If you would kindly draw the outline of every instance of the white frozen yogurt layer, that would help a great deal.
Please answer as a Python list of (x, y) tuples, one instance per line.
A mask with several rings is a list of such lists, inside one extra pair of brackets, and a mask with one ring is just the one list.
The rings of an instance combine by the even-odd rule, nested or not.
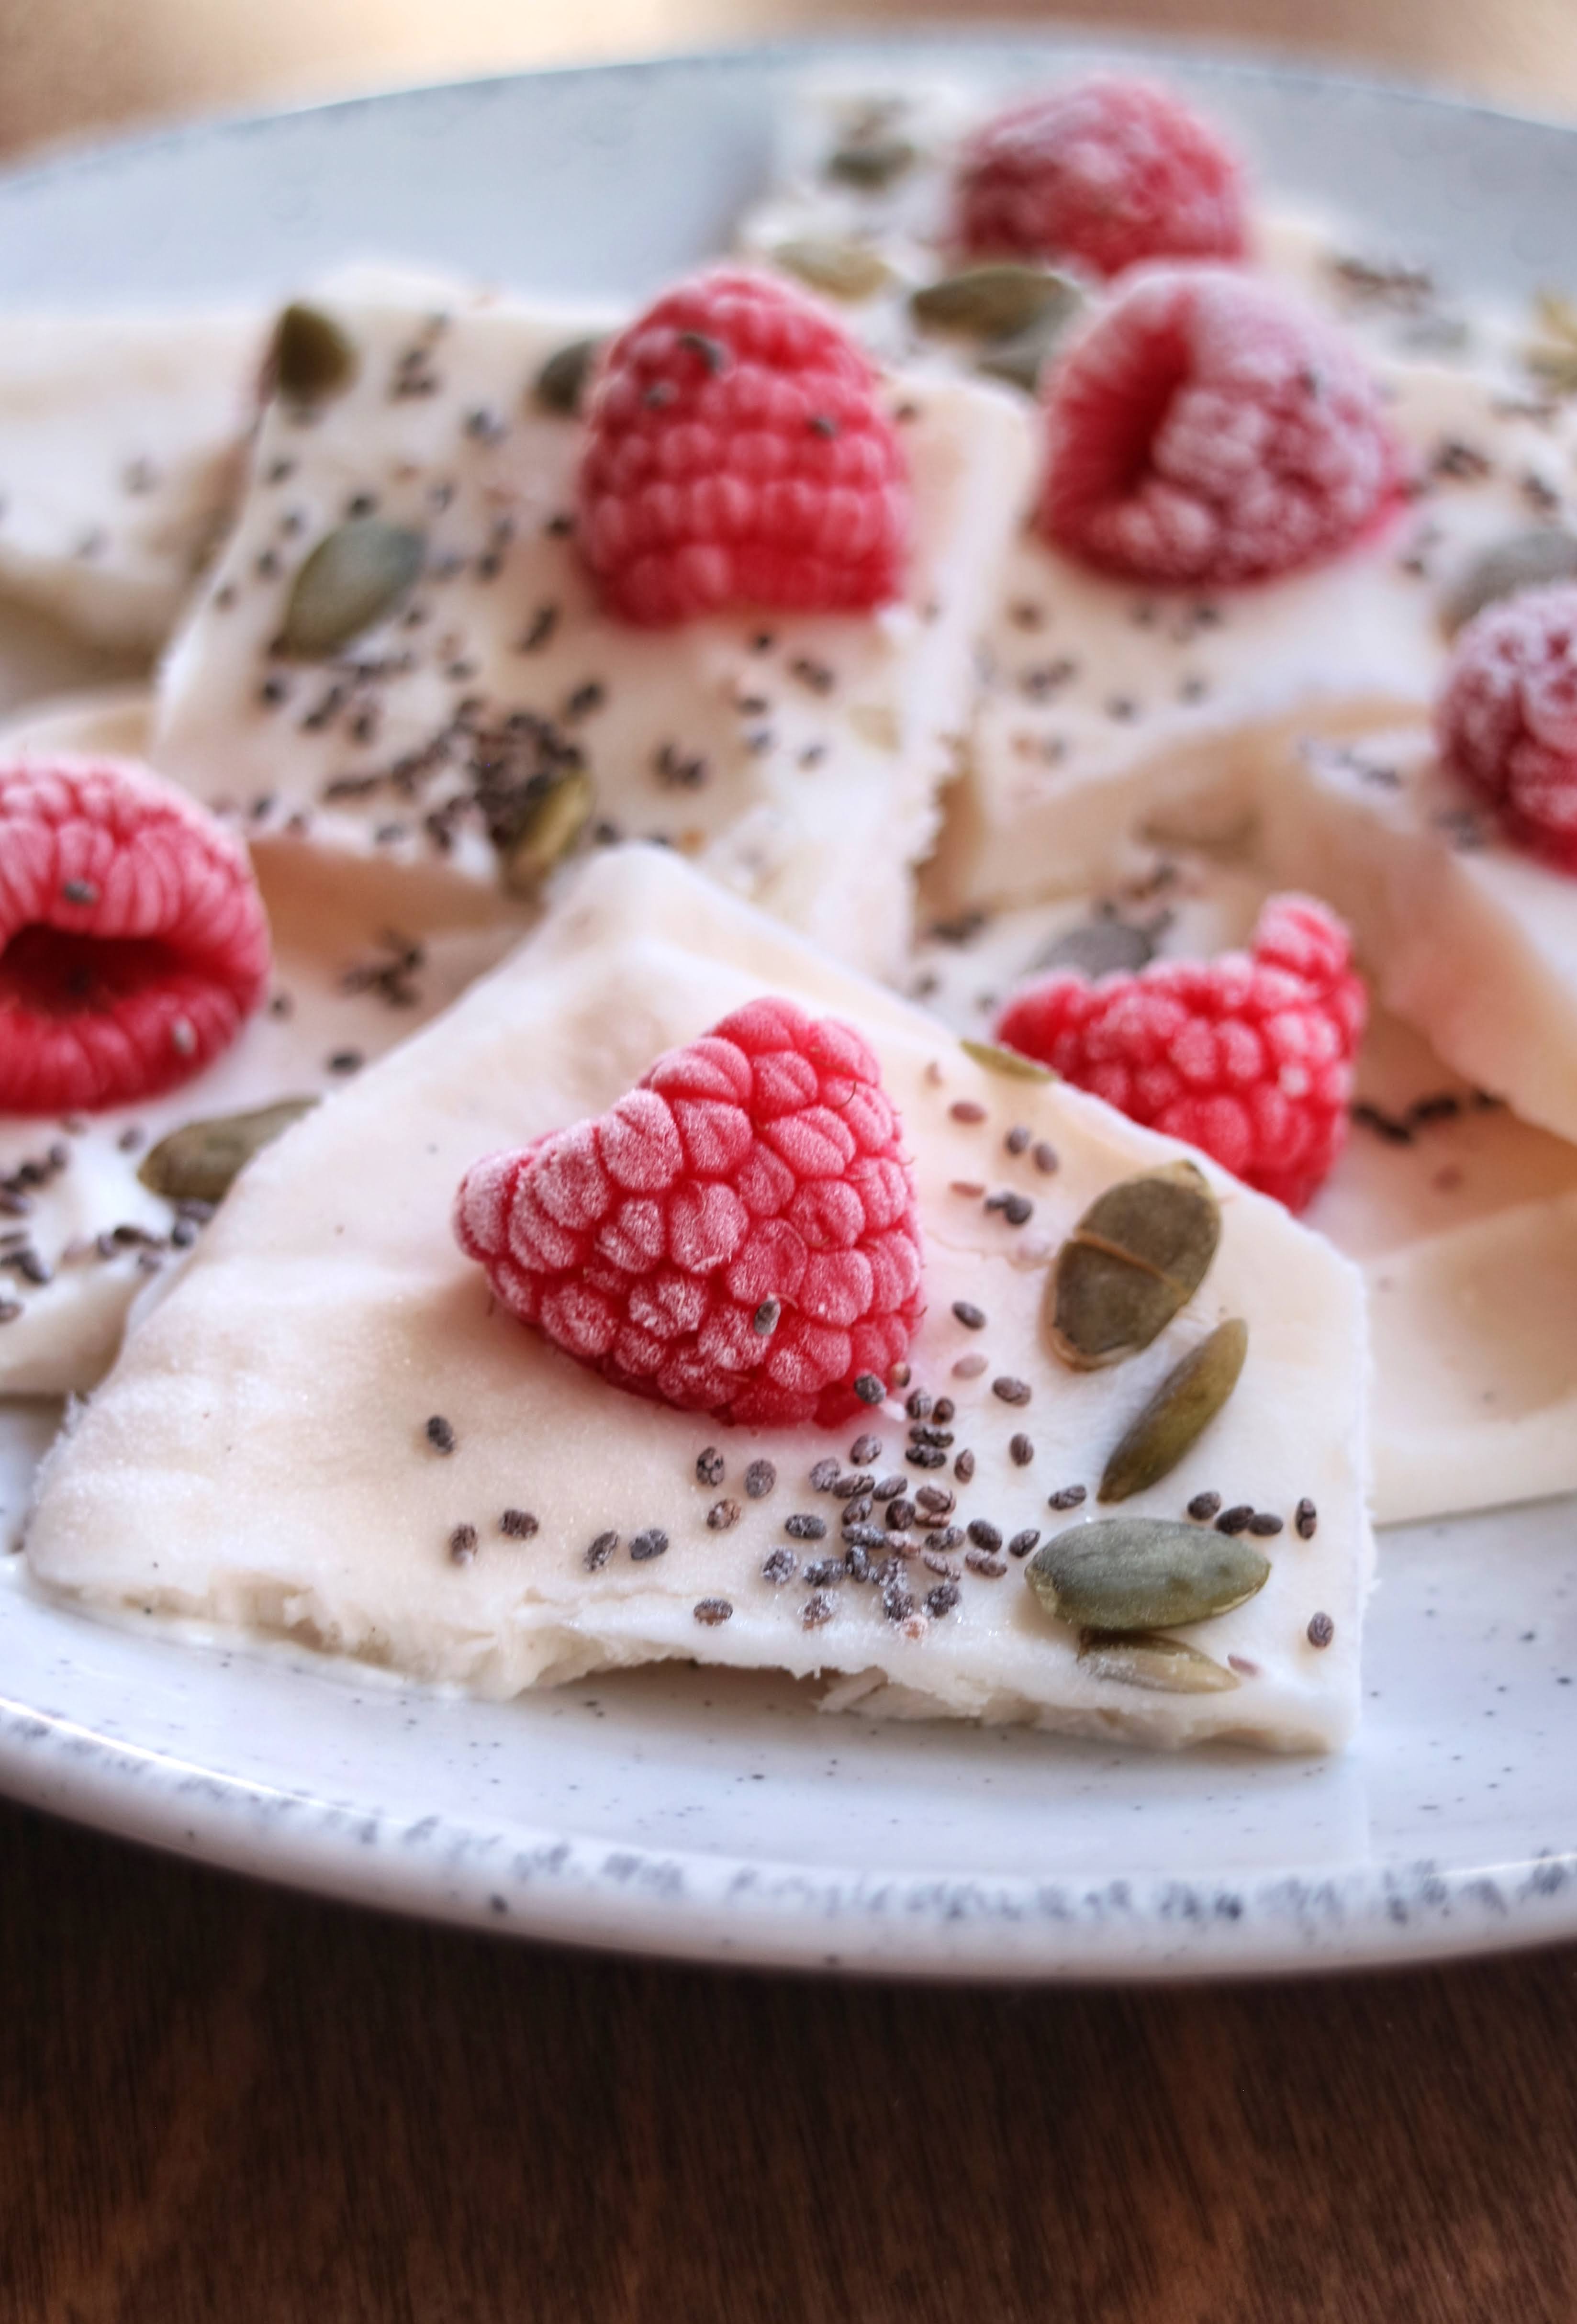
[(216, 311), (115, 316), (7, 316), (0, 351), (0, 589), (42, 609), (95, 644), (152, 653), (165, 642), (228, 520), (240, 483), (244, 440), (254, 410), (267, 325), (255, 311)]
[[(1223, 1222), (1220, 1250), (1194, 1298), (1142, 1355), (1101, 1371), (1066, 1370), (1044, 1339), (1040, 1314), (1053, 1254), (1098, 1193), (1182, 1151), (1074, 1090), (982, 1064), (920, 1010), (851, 974), (662, 851), (629, 847), (593, 859), (526, 945), (447, 1015), (261, 1154), (45, 1469), (27, 1548), (36, 1579), (89, 1604), (252, 1626), (494, 1695), (662, 1657), (778, 1668), (826, 1681), (829, 1707), (1014, 1720), (1172, 1747), (1218, 1736), (1287, 1750), (1338, 1746), (1357, 1720), (1360, 1628), (1372, 1554), (1365, 1502), (1366, 1329), (1360, 1277), (1326, 1242), (1212, 1169)], [(875, 1049), (917, 1164), (928, 1304), (902, 1389), (953, 1398), (917, 1467), (898, 1400), (843, 1430), (737, 1431), (621, 1393), (508, 1316), (453, 1240), (454, 1190), (477, 1157), (607, 1108), (667, 1049), (764, 991), (852, 1021)], [(1265, 1587), (1233, 1610), (1183, 1632), (1229, 1682), (1212, 1693), (1151, 1692), (1080, 1656), (1076, 1634), (1045, 1613), (1018, 1558), (981, 1546), (1029, 1531), (1047, 1537), (1099, 1513), (1093, 1492), (1114, 1442), (1181, 1355), (1229, 1314), (1247, 1320), (1250, 1352), (1235, 1393), (1169, 1475), (1121, 1508), (1176, 1517), (1204, 1489), (1278, 1517)], [(863, 1434), (859, 1467), (945, 1487), (953, 1508), (893, 1546), (915, 1604), (889, 1619), (879, 1586), (805, 1571), (841, 1547), (839, 1522), (859, 1505), (810, 1481), (824, 1458), (848, 1476)], [(1012, 1218), (982, 1199), (996, 1185), (1023, 1194)], [(656, 1527), (667, 1546), (637, 1560), (629, 1545)], [(713, 1530), (707, 1510), (736, 1498), (738, 1521)], [(775, 1584), (762, 1566), (786, 1551), (788, 1579)], [(1085, 1486), (1083, 1508), (1051, 1506)]]
[[(445, 883), (425, 893), (390, 881), (380, 863), (339, 863), (280, 840), (256, 845), (254, 864), (270, 922), (275, 962), (272, 999), (222, 1056), (193, 1081), (148, 1103), (60, 1120), (0, 1115), (0, 1395), (55, 1395), (90, 1388), (112, 1361), (134, 1299), (196, 1241), (202, 1214), (151, 1191), (136, 1175), (152, 1147), (182, 1124), (340, 1091), (359, 1070), (443, 1009), (519, 937), (525, 916), (499, 898)], [(0, 733), (5, 756), (68, 752), (145, 756), (149, 706), (145, 696), (115, 696), (39, 711)]]
[[(1376, 1002), (1358, 1061), (1355, 1120), (1345, 1151), (1305, 1219), (1364, 1269), (1376, 1353), (1371, 1418), (1375, 1518), (1383, 1525), (1577, 1489), (1577, 1345), (1568, 1323), (1577, 1306), (1577, 1148), (1524, 1120), (1440, 1058), (1407, 1022)], [(1093, 974), (1135, 971), (1152, 957), (1208, 957), (1247, 943), (1272, 878), (1261, 869), (1133, 848), (1122, 879), (1102, 893), (946, 922), (918, 945), (908, 990), (961, 1034), (985, 1038), (1013, 988), (1058, 966)], [(1356, 894), (1353, 864), (1396, 901), (1400, 924), (1419, 933), (1418, 957), (1468, 987), (1526, 951), (1526, 937), (1462, 954), (1457, 915), (1444, 912), (1438, 890), (1406, 887), (1359, 820), (1339, 877), (1290, 820), (1283, 848), (1283, 881), (1333, 897), (1346, 911)], [(1545, 1050), (1545, 1064), (1574, 1055), (1569, 1032), (1564, 1046)], [(1379, 961), (1406, 964), (1397, 942)], [(1510, 1003), (1503, 981), (1487, 997)], [(1377, 988), (1389, 991), (1388, 969), (1379, 968)], [(1366, 817), (1370, 786), (1359, 787)]]
[[(452, 284), (361, 271), (312, 294), (353, 348), (355, 374), (345, 391), (309, 407), (275, 401), (264, 415), (237, 529), (164, 670), (154, 746), (159, 767), (210, 802), (245, 806), (252, 831), (292, 830), (322, 845), (494, 883), (520, 818), (548, 783), (582, 764), (593, 790), (589, 839), (660, 838), (718, 879), (861, 965), (891, 970), (908, 939), (912, 866), (934, 838), (937, 788), (956, 770), (971, 700), (974, 650), (1029, 466), (1024, 412), (1007, 392), (955, 382), (889, 384), (913, 474), (915, 541), (906, 598), (873, 615), (732, 614), (653, 632), (602, 614), (571, 537), (579, 422), (540, 404), (533, 387), (546, 360), (610, 319), (542, 309)], [(386, 617), (318, 663), (273, 653), (302, 565), (345, 521), (370, 516), (421, 536), (421, 574)]]

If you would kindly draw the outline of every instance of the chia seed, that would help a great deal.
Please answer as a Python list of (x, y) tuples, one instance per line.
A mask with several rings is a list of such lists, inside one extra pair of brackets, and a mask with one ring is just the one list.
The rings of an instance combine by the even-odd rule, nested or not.
[(539, 1530), (539, 1521), (534, 1514), (514, 1508), (503, 1510), (499, 1521), (499, 1530), (505, 1536), (513, 1539), (527, 1539), (536, 1535)]
[(454, 1563), (465, 1565), (473, 1562), (476, 1554), (478, 1537), (475, 1526), (464, 1522), (453, 1528), (448, 1539), (448, 1554)]
[(1222, 1512), (1215, 1521), (1216, 1529), (1230, 1536), (1240, 1535), (1247, 1530), (1255, 1513), (1251, 1505), (1235, 1505)]
[(927, 1470), (938, 1469), (945, 1466), (946, 1453), (942, 1448), (922, 1444), (910, 1445), (906, 1454), (907, 1461), (915, 1467)]
[(1028, 1466), (1033, 1461), (1036, 1452), (1033, 1441), (1024, 1433), (1016, 1433), (1010, 1441), (1009, 1449), (1010, 1458), (1016, 1467)]
[(839, 1463), (835, 1459), (828, 1457), (816, 1462), (809, 1473), (809, 1481), (814, 1490), (824, 1492), (831, 1490), (836, 1486), (839, 1476)]
[(707, 1512), (706, 1522), (708, 1528), (715, 1531), (729, 1530), (738, 1522), (742, 1513), (741, 1505), (733, 1499), (723, 1499), (713, 1504)]
[(967, 1528), (968, 1537), (976, 1546), (993, 1553), (1001, 1549), (1002, 1538), (1000, 1529), (986, 1520), (978, 1518), (971, 1521)]
[(758, 1459), (750, 1464), (745, 1473), (744, 1487), (747, 1497), (752, 1499), (761, 1499), (770, 1494), (777, 1481), (777, 1474), (774, 1465), (767, 1459)]
[(917, 1513), (915, 1502), (901, 1496), (893, 1499), (889, 1502), (885, 1516), (885, 1525), (890, 1531), (903, 1530), (913, 1523)]
[(831, 1489), (835, 1497), (850, 1501), (859, 1499), (869, 1499), (875, 1480), (869, 1472), (861, 1471), (844, 1475), (837, 1479)]
[(1038, 1141), (1034, 1148), (1031, 1157), (1037, 1169), (1046, 1175), (1053, 1175), (1059, 1168), (1059, 1158), (1056, 1150), (1047, 1140)]
[(843, 1556), (807, 1562), (803, 1569), (803, 1578), (806, 1583), (816, 1591), (837, 1585), (847, 1578), (847, 1571)]
[(983, 1104), (973, 1100), (957, 1100), (951, 1104), (949, 1111), (952, 1118), (962, 1124), (973, 1125), (982, 1122), (987, 1119), (987, 1110)]
[(952, 1312), (956, 1320), (967, 1329), (973, 1331), (983, 1329), (987, 1321), (985, 1313), (972, 1303), (961, 1300), (954, 1303)]
[(610, 1530), (600, 1534), (595, 1537), (584, 1554), (584, 1563), (587, 1571), (596, 1571), (604, 1566), (619, 1545), (619, 1536), (616, 1531)]
[(975, 1456), (972, 1450), (966, 1448), (958, 1454), (954, 1465), (954, 1473), (956, 1479), (963, 1482), (968, 1482), (973, 1476), (976, 1464)]
[(435, 1414), (427, 1421), (425, 1433), (428, 1441), (433, 1449), (441, 1454), (448, 1455), (456, 1450), (457, 1441), (453, 1426), (446, 1417)]
[(926, 1610), (935, 1618), (945, 1616), (958, 1606), (961, 1597), (961, 1591), (956, 1582), (947, 1582), (939, 1584), (927, 1592), (925, 1601)]
[(862, 1551), (884, 1550), (890, 1545), (888, 1537), (881, 1528), (865, 1523), (857, 1523), (845, 1528), (843, 1537), (846, 1547)]
[(1031, 1400), (1032, 1390), (1028, 1383), (1012, 1376), (1001, 1376), (992, 1381), (992, 1392), (1000, 1400), (1015, 1406), (1026, 1405)]
[(823, 1540), (828, 1532), (825, 1521), (818, 1516), (802, 1512), (790, 1514), (784, 1521), (784, 1531), (792, 1539), (808, 1541)]
[(908, 1480), (900, 1475), (889, 1474), (881, 1478), (873, 1489), (873, 1499), (879, 1502), (890, 1501), (906, 1491)]
[(1314, 1537), (1317, 1528), (1317, 1512), (1315, 1505), (1312, 1499), (1305, 1498), (1298, 1502), (1295, 1515), (1295, 1529), (1299, 1538), (1305, 1541)]
[(856, 1378), (853, 1383), (854, 1392), (861, 1401), (870, 1406), (878, 1405), (885, 1400), (886, 1391), (884, 1384), (873, 1374), (862, 1373)]
[(669, 1545), (669, 1537), (662, 1529), (654, 1527), (643, 1530), (632, 1538), (630, 1545), (630, 1557), (636, 1562), (645, 1562), (666, 1553)]
[(1310, 1646), (1321, 1651), (1329, 1646), (1334, 1637), (1334, 1622), (1328, 1613), (1320, 1610), (1312, 1617), (1307, 1627), (1306, 1635)]
[(945, 1487), (927, 1486), (919, 1489), (914, 1496), (920, 1508), (935, 1515), (945, 1516), (951, 1512), (955, 1504), (955, 1495)]
[(857, 1438), (851, 1448), (850, 1457), (858, 1468), (863, 1468), (878, 1460), (882, 1448), (880, 1437), (866, 1434)]
[(910, 1592), (898, 1582), (890, 1582), (884, 1588), (882, 1595), (883, 1613), (888, 1620), (896, 1623), (906, 1621), (914, 1613), (914, 1600)]
[(1186, 1506), (1186, 1516), (1199, 1521), (1208, 1521), (1215, 1517), (1222, 1508), (1222, 1495), (1213, 1491), (1205, 1491), (1194, 1496)]
[(1029, 1528), (1014, 1535), (1008, 1544), (1009, 1554), (1013, 1557), (1020, 1559), (1028, 1555), (1038, 1545), (1040, 1537), (1038, 1529)]
[(833, 1619), (835, 1613), (835, 1602), (827, 1592), (817, 1591), (808, 1599), (802, 1609), (800, 1617), (802, 1627), (807, 1630), (825, 1626)]
[(906, 1416), (912, 1420), (922, 1421), (929, 1418), (933, 1409), (933, 1399), (928, 1393), (921, 1389), (915, 1389), (908, 1398), (905, 1406)]
[(1080, 1507), (1087, 1498), (1087, 1488), (1080, 1483), (1058, 1489), (1048, 1497), (1048, 1507), (1054, 1510), (1065, 1510)]
[(761, 1572), (764, 1579), (775, 1585), (782, 1585), (793, 1578), (798, 1570), (798, 1560), (793, 1552), (779, 1546), (771, 1552), (762, 1564)]
[(1282, 1531), (1284, 1521), (1279, 1516), (1266, 1512), (1256, 1512), (1248, 1523), (1247, 1531), (1250, 1536), (1264, 1538), (1274, 1536)]
[(1004, 1139), (1005, 1150), (1011, 1156), (1018, 1157), (1028, 1151), (1032, 1140), (1032, 1132), (1028, 1125), (1018, 1124), (1010, 1129)]
[(722, 1598), (707, 1598), (696, 1602), (693, 1609), (694, 1618), (704, 1626), (715, 1627), (731, 1619), (733, 1610), (731, 1601)]
[(985, 1578), (993, 1579), (1001, 1578), (1008, 1570), (1006, 1561), (980, 1550), (965, 1551), (964, 1563), (973, 1572)]
[(945, 1580), (956, 1581), (960, 1576), (960, 1569), (956, 1563), (935, 1547), (922, 1551), (920, 1562), (929, 1571)]

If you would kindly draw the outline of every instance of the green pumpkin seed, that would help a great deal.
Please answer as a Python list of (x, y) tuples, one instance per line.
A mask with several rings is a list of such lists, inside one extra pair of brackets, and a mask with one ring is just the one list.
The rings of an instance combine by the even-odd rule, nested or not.
[(1441, 617), (1447, 634), (1453, 634), (1486, 606), (1526, 590), (1577, 576), (1577, 537), (1554, 526), (1515, 534), (1477, 558), (1448, 592), (1442, 604)]
[(1248, 1347), (1248, 1327), (1241, 1318), (1223, 1322), (1173, 1368), (1125, 1432), (1107, 1462), (1097, 1498), (1106, 1503), (1122, 1500), (1158, 1481), (1178, 1463), (1230, 1397), (1240, 1375)]
[(777, 246), (771, 254), (774, 263), (824, 295), (845, 300), (858, 300), (872, 296), (891, 281), (891, 270), (877, 252), (863, 244), (825, 238), (808, 237), (791, 240)]
[(1232, 1690), (1240, 1683), (1235, 1673), (1181, 1640), (1143, 1633), (1133, 1634), (1087, 1629), (1081, 1635), (1077, 1660), (1098, 1678), (1149, 1691), (1176, 1693), (1204, 1693)]
[(583, 766), (568, 764), (537, 775), (526, 785), (523, 803), (506, 836), (497, 837), (503, 885), (508, 893), (529, 899), (535, 897), (546, 878), (574, 845), (593, 810), (594, 796), (591, 779)]
[(1182, 1161), (1146, 1172), (1109, 1187), (1086, 1212), (1060, 1251), (1046, 1296), (1047, 1333), (1056, 1353), (1074, 1369), (1096, 1369), (1125, 1360), (1149, 1345), (1198, 1289), (1214, 1257), (1221, 1231), (1219, 1205), (1204, 1176), (1191, 1162)]
[(964, 1053), (986, 1070), (1013, 1078), (1039, 1082), (1051, 1082), (1057, 1078), (1052, 1069), (1010, 1048), (987, 1042), (964, 1038), (960, 1044)]
[(318, 1104), (316, 1096), (283, 1100), (255, 1111), (193, 1120), (165, 1136), (143, 1157), (136, 1174), (143, 1186), (170, 1201), (220, 1202), (246, 1162)]
[(275, 650), (294, 659), (314, 660), (328, 658), (391, 613), (420, 576), (426, 550), (423, 534), (374, 517), (351, 519), (327, 535), (300, 566), (292, 586)]
[(914, 290), (909, 300), (910, 312), (920, 327), (1000, 342), (1067, 321), (1080, 302), (1081, 293), (1064, 277), (1039, 268), (1005, 262), (967, 268)]
[(309, 404), (327, 400), (346, 390), (355, 375), (359, 362), (353, 343), (332, 317), (309, 305), (294, 302), (284, 309), (276, 325), (271, 355), (271, 374), (275, 392), (292, 401)]
[(912, 142), (899, 137), (856, 137), (837, 147), (829, 156), (825, 170), (829, 178), (867, 190), (881, 190), (911, 169), (918, 155)]
[(532, 387), (532, 398), (540, 409), (569, 417), (578, 412), (594, 364), (606, 341), (602, 337), (587, 337), (567, 344), (548, 357), (537, 374)]
[(1269, 1576), (1269, 1563), (1248, 1537), (1222, 1534), (1171, 1519), (1127, 1516), (1072, 1526), (1040, 1545), (1025, 1566), (1027, 1579), (1048, 1613), (1084, 1630), (1147, 1632), (1189, 1625), (1226, 1613), (1256, 1593)]

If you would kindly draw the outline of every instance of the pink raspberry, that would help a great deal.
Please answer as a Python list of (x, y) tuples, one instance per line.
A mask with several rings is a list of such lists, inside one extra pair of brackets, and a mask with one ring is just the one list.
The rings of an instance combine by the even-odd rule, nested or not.
[(1093, 983), (1065, 972), (1015, 995), (1001, 1015), (996, 1037), (1141, 1123), (1198, 1147), (1246, 1182), (1297, 1211), (1305, 1207), (1340, 1156), (1347, 1134), (1353, 1059), (1367, 1014), (1364, 986), (1351, 968), (1348, 933), (1321, 903), (1305, 897), (1281, 894), (1265, 903), (1250, 954), (1230, 953), (1210, 962), (1159, 961), (1135, 975), (1113, 974)]
[(973, 254), (1011, 254), (1078, 266), (1100, 277), (1111, 277), (1139, 263), (1157, 258), (1235, 260), (1242, 257), (1246, 242), (1242, 176), (1237, 159), (1212, 128), (1169, 91), (1141, 80), (1102, 74), (1046, 92), (1003, 114), (977, 133), (964, 154), (957, 191), (958, 239)]
[(1488, 607), (1459, 633), (1436, 707), (1436, 742), (1443, 760), (1495, 806), (1509, 835), (1568, 872), (1577, 873), (1577, 585), (1566, 584), (1527, 592)]
[(914, 1180), (876, 1059), (855, 1031), (833, 1019), (812, 1019), (788, 1000), (764, 997), (734, 1012), (699, 1040), (666, 1055), (606, 1113), (474, 1165), (458, 1191), (455, 1228), (463, 1250), (484, 1265), (493, 1290), (508, 1310), (620, 1388), (674, 1406), (752, 1425), (836, 1425), (882, 1396), (923, 1313), (921, 1244)]
[(1267, 283), (1226, 268), (1149, 269), (1118, 290), (1051, 372), (1046, 403), (1047, 466), (1040, 521), (1047, 538), (1090, 563), (1120, 575), (1162, 585), (1231, 586), (1274, 576), (1333, 557), (1379, 526), (1400, 500), (1402, 465), (1373, 383), (1341, 335)]
[(580, 544), (609, 610), (632, 623), (667, 625), (720, 610), (753, 606), (828, 613), (868, 610), (893, 599), (901, 589), (911, 518), (906, 461), (894, 427), (878, 403), (875, 376), (863, 355), (823, 309), (778, 281), (747, 272), (720, 270), (670, 290), (612, 343), (592, 396), (579, 477)]
[(266, 921), (244, 851), (197, 804), (141, 767), (125, 762), (63, 757), (0, 765), (0, 1111), (36, 1114), (100, 1110), (149, 1099), (190, 1078), (229, 1046), (264, 995), (271, 961)]

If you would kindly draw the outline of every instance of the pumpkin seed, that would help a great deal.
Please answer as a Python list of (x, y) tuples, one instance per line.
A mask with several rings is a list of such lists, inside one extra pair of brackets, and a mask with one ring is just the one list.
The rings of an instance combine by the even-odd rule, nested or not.
[(1120, 1501), (1158, 1481), (1176, 1466), (1231, 1397), (1241, 1371), (1248, 1350), (1248, 1327), (1241, 1318), (1223, 1321), (1170, 1370), (1126, 1431), (1108, 1460), (1097, 1497), (1102, 1502)]
[(1081, 1634), (1077, 1660), (1099, 1678), (1150, 1691), (1176, 1693), (1203, 1693), (1231, 1690), (1240, 1683), (1236, 1674), (1183, 1641), (1145, 1633), (1128, 1633), (1087, 1629)]
[(522, 803), (506, 835), (496, 837), (503, 885), (508, 893), (529, 899), (536, 895), (546, 878), (574, 845), (591, 813), (595, 798), (591, 779), (584, 767), (572, 763), (534, 775), (525, 788)]
[(1577, 576), (1577, 537), (1554, 526), (1515, 534), (1477, 558), (1447, 593), (1441, 608), (1441, 618), (1448, 634), (1452, 634), (1487, 606), (1523, 591)]
[(1256, 1593), (1268, 1578), (1270, 1564), (1248, 1537), (1220, 1535), (1178, 1520), (1128, 1516), (1074, 1526), (1044, 1543), (1028, 1560), (1025, 1575), (1047, 1612), (1083, 1629), (1134, 1633), (1180, 1628), (1226, 1613)]
[(1094, 1369), (1123, 1360), (1148, 1346), (1197, 1290), (1213, 1259), (1220, 1237), (1220, 1206), (1203, 1175), (1193, 1163), (1181, 1160), (1116, 1183), (1092, 1204), (1062, 1248), (1046, 1293), (1047, 1334), (1056, 1353), (1074, 1369)]
[(392, 613), (420, 576), (425, 553), (424, 535), (375, 517), (352, 519), (327, 534), (309, 555), (294, 577), (275, 651), (296, 659), (318, 660), (331, 656)]
[(920, 327), (992, 341), (1006, 340), (1067, 320), (1079, 304), (1081, 293), (1065, 278), (1043, 269), (1006, 262), (973, 266), (918, 288), (911, 295), (908, 307)]
[(588, 337), (567, 344), (547, 358), (537, 374), (532, 387), (533, 401), (543, 410), (569, 417), (577, 413), (595, 360), (605, 342), (601, 337)]
[(171, 1132), (150, 1149), (138, 1168), (138, 1179), (149, 1190), (171, 1201), (221, 1202), (245, 1163), (318, 1104), (316, 1096), (283, 1100), (254, 1111), (193, 1120)]
[(1040, 1082), (1051, 1082), (1057, 1078), (1052, 1069), (1010, 1048), (988, 1042), (965, 1038), (959, 1043), (964, 1053), (986, 1070), (1014, 1078)]
[(891, 278), (891, 270), (877, 252), (862, 244), (827, 238), (807, 237), (791, 240), (776, 247), (770, 255), (778, 265), (824, 294), (844, 300), (857, 300), (875, 295)]
[(913, 143), (900, 137), (855, 137), (836, 148), (829, 156), (825, 170), (829, 178), (868, 190), (881, 190), (911, 169), (918, 155)]
[(302, 403), (314, 403), (336, 396), (349, 386), (359, 365), (354, 344), (337, 322), (322, 310), (302, 303), (292, 303), (284, 309), (276, 323), (270, 359), (270, 371), (274, 391), (289, 400)]

